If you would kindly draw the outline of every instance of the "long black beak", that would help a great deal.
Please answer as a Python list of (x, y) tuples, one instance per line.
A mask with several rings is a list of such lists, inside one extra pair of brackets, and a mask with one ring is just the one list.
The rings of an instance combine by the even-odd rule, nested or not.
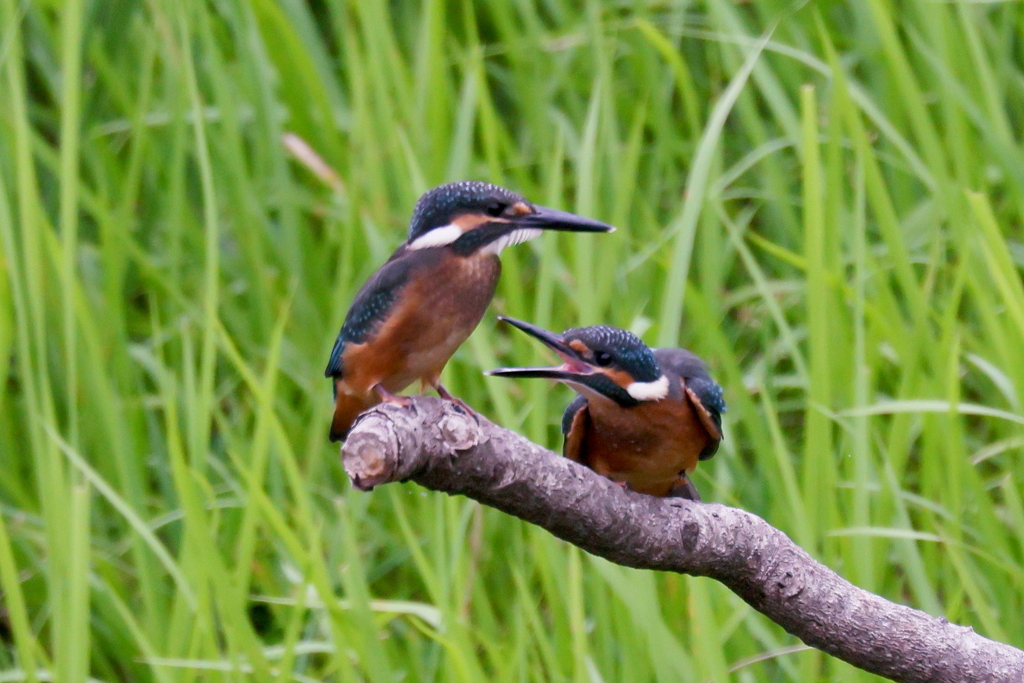
[(531, 367), (501, 368), (484, 372), (486, 375), (493, 376), (531, 378), (545, 378), (557, 380), (580, 382), (594, 372), (592, 366), (583, 359), (577, 351), (564, 342), (561, 336), (527, 322), (499, 315), (498, 319), (514, 326), (539, 340), (557, 353), (564, 361), (563, 366), (545, 367)]
[(505, 322), (521, 330), (539, 340), (552, 349), (566, 360), (571, 359), (582, 361), (581, 357), (577, 351), (564, 342), (562, 336), (530, 323), (509, 317), (497, 315), (499, 321)]
[(486, 371), (482, 374), (489, 376), (493, 376), (517, 378), (541, 378), (582, 383), (582, 378), (587, 377), (585, 373), (576, 373), (564, 370), (558, 367), (514, 367), (512, 368), (499, 368)]
[(518, 228), (582, 232), (615, 232), (615, 227), (605, 223), (568, 212), (542, 206), (533, 205), (534, 213), (522, 214), (512, 218), (510, 222)]
[(639, 401), (617, 384), (598, 367), (585, 360), (576, 350), (567, 344), (562, 336), (526, 322), (498, 315), (500, 320), (508, 323), (536, 338), (555, 351), (564, 361), (562, 366), (502, 368), (484, 372), (490, 376), (529, 378), (544, 378), (568, 383), (576, 388), (584, 386), (626, 407), (638, 405)]

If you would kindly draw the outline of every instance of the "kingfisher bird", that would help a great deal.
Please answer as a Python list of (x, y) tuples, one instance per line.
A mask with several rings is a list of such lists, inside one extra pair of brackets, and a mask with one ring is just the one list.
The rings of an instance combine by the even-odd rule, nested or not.
[(499, 318), (543, 342), (560, 356), (564, 363), (557, 367), (501, 368), (485, 374), (509, 377), (543, 377), (566, 383), (579, 393), (562, 414), (563, 455), (634, 491), (657, 496), (670, 496), (701, 500), (689, 476), (699, 462), (713, 457), (723, 437), (721, 414), (726, 411), (722, 388), (711, 378), (703, 361), (692, 352), (679, 348), (650, 349), (634, 333), (604, 325), (568, 329), (559, 335), (525, 322), (501, 316)]
[(410, 223), (407, 240), (361, 288), (347, 314), (332, 351), (324, 374), (333, 380), (335, 407), (330, 433), (331, 441), (343, 441), (357, 415), (383, 400), (408, 405), (409, 398), (395, 395), (418, 379), (424, 388), (431, 385), (441, 397), (470, 410), (440, 384), (440, 375), (448, 360), (479, 323), (495, 292), (501, 269), (499, 255), (504, 248), (537, 237), (545, 230), (588, 232), (611, 232), (615, 228), (605, 223), (531, 203), (519, 194), (489, 183), (465, 181), (442, 185), (423, 194), (417, 202)]

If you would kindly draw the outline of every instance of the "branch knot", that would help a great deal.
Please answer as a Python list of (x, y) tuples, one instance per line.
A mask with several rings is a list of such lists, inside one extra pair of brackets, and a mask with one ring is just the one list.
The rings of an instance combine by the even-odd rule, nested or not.
[(464, 451), (479, 445), (488, 439), (482, 431), (475, 417), (464, 412), (461, 408), (454, 406), (446, 407), (443, 414), (437, 425), (441, 437), (446, 447), (453, 455), (457, 452)]

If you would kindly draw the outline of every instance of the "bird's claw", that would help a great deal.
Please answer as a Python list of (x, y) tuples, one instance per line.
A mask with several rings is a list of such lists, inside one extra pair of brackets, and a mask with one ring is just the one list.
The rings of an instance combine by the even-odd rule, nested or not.
[(438, 394), (442, 399), (453, 403), (455, 408), (466, 415), (473, 418), (479, 426), (479, 420), (475, 411), (461, 399), (452, 395), (444, 386), (439, 383), (434, 386)]
[(472, 417), (479, 425), (479, 420), (476, 412), (470, 406), (460, 399), (456, 397), (449, 399), (452, 402), (456, 409), (470, 417)]
[(374, 390), (378, 395), (382, 402), (395, 404), (408, 409), (412, 404), (412, 399), (407, 396), (393, 394), (381, 385), (379, 384), (374, 386)]

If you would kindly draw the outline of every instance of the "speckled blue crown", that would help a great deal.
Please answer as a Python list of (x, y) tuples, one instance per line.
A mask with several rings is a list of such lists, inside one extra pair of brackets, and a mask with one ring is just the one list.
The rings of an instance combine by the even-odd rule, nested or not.
[(612, 355), (621, 369), (626, 370), (637, 382), (649, 382), (657, 380), (662, 373), (652, 352), (641, 339), (629, 331), (605, 325), (598, 325), (581, 328), (573, 328), (563, 332), (563, 340), (568, 341), (578, 339), (594, 352), (604, 351)]
[(499, 186), (479, 181), (461, 181), (442, 185), (430, 190), (422, 195), (417, 202), (410, 222), (408, 238), (411, 241), (430, 230), (447, 224), (458, 215), (471, 212), (482, 212), (495, 203), (509, 205), (526, 201), (521, 195)]

